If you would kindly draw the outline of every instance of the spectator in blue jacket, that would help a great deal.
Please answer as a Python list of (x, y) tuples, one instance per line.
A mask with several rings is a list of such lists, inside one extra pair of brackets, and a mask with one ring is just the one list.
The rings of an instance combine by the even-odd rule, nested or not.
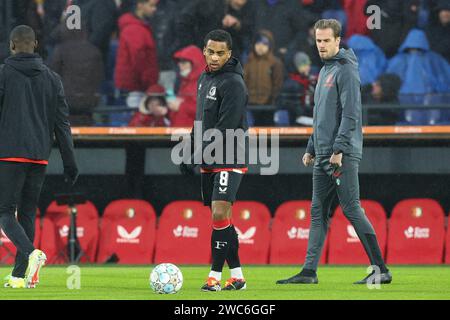
[[(450, 65), (442, 56), (430, 50), (429, 44), (425, 34), (422, 30), (414, 29), (409, 32), (407, 37), (399, 49), (398, 53), (389, 61), (386, 73), (396, 73), (402, 80), (402, 84), (399, 97), (400, 103), (409, 104), (421, 104), (428, 105), (448, 102), (450, 94)], [(441, 116), (446, 112), (432, 111), (430, 110), (425, 113), (418, 111), (407, 111), (405, 114), (405, 120), (410, 124), (435, 124), (439, 122)]]
[(352, 48), (358, 59), (359, 63), (359, 71), (362, 85), (366, 85), (375, 82), (378, 76), (383, 73), (384, 69), (386, 68), (387, 62), (384, 52), (368, 37), (363, 35), (356, 34), (350, 37), (347, 43), (350, 48)]
[(397, 54), (389, 61), (386, 73), (396, 73), (402, 80), (403, 84), (400, 90), (400, 95), (420, 95), (419, 99), (424, 99), (426, 94), (441, 93), (450, 93), (450, 66), (442, 56), (430, 50), (429, 44), (425, 34), (422, 30), (414, 29), (409, 32), (407, 37), (399, 49)]

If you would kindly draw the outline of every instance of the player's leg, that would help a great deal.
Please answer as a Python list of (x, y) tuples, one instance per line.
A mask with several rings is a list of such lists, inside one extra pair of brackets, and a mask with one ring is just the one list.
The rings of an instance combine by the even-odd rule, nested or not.
[[(214, 175), (216, 174), (210, 173), (201, 173), (201, 190), (203, 202), (204, 206), (208, 206), (211, 208), (211, 212), (213, 212), (212, 203), (212, 197), (214, 185)], [(205, 284), (201, 288), (202, 291), (220, 291), (220, 287), (221, 273), (217, 273), (214, 271), (212, 266), (209, 274)], [(212, 257), (214, 249), (213, 244), (213, 239), (214, 227), (211, 237), (211, 245)]]
[[(15, 214), (18, 202), (26, 177), (26, 171), (28, 164), (0, 161), (0, 226), (5, 234), (12, 242), (16, 246), (17, 250), (23, 252), (27, 258), (35, 249), (32, 243), (29, 239), (24, 230), (17, 220)], [(18, 278), (11, 276), (8, 281), (8, 285), (12, 287), (24, 287), (25, 283), (23, 278)]]
[[(380, 270), (382, 279), (381, 280), (382, 283), (390, 283), (392, 278), (384, 262), (374, 229), (361, 207), (360, 200), (358, 170), (359, 166), (359, 159), (349, 156), (345, 156), (343, 160), (343, 166), (341, 170), (341, 174), (339, 178), (340, 182), (337, 188), (337, 192), (340, 204), (345, 215), (354, 228), (363, 246), (372, 266), (376, 266)], [(368, 277), (361, 283), (366, 283)]]
[(207, 291), (221, 291), (220, 283), (222, 276), (222, 271), (231, 243), (232, 229), (230, 217), (231, 213), (231, 203), (224, 201), (217, 201), (213, 200), (211, 208), (212, 210), (212, 224), (213, 228), (211, 238), (212, 264), (207, 283), (203, 286), (202, 290)]
[[(233, 224), (231, 226), (231, 241), (226, 260), (230, 270), (230, 278), (226, 282), (223, 290), (241, 290), (246, 289), (246, 282), (243, 273), (242, 267), (240, 262), (239, 253), (239, 243), (238, 234)], [(227, 195), (227, 201), (234, 203), (236, 199), (236, 195), (243, 177), (243, 174), (236, 172), (229, 172), (228, 179), (227, 188), (228, 186)], [(231, 207), (230, 218), (232, 221), (232, 209)]]
[(314, 164), (313, 173), (313, 192), (311, 210), (311, 221), (306, 258), (301, 272), (289, 278), (277, 281), (277, 284), (303, 283), (307, 284), (314, 283), (318, 283), (316, 272), (322, 252), (326, 237), (329, 221), (331, 214), (331, 207), (336, 194), (333, 182), (323, 167), (329, 165), (326, 158), (318, 158)]
[[(233, 225), (231, 223), (231, 210), (232, 204), (235, 200), (236, 193), (240, 183), (241, 175), (236, 173), (224, 171), (212, 174), (212, 186), (211, 205), (213, 228), (211, 237), (212, 265), (210, 273), (207, 282), (201, 289), (205, 291), (219, 291), (223, 268), (225, 261), (229, 256), (230, 249), (236, 247), (237, 235)], [(233, 272), (239, 272), (242, 274), (237, 249), (233, 253), (234, 260), (231, 264), (237, 266)]]
[[(23, 228), (30, 241), (34, 243), (35, 231), (36, 211), (41, 190), (45, 177), (45, 173), (46, 167), (42, 165), (31, 165), (31, 166), (23, 187), (18, 207), (17, 214), (18, 221)], [(19, 250), (17, 252), (15, 264), (12, 274), (15, 277), (24, 278), (28, 264), (28, 257)], [(39, 282), (39, 268), (35, 276), (35, 284)]]

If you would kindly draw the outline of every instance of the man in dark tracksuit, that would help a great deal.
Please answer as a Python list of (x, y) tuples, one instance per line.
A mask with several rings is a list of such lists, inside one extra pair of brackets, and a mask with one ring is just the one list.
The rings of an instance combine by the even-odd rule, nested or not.
[[(246, 288), (246, 284), (241, 267), (238, 252), (239, 243), (237, 234), (231, 220), (232, 208), (243, 175), (247, 170), (246, 153), (248, 144), (246, 135), (247, 131), (246, 107), (248, 100), (248, 94), (243, 77), (243, 69), (239, 61), (231, 55), (232, 42), (230, 34), (223, 30), (213, 30), (205, 38), (204, 54), (207, 65), (206, 71), (202, 74), (198, 81), (197, 106), (196, 121), (191, 136), (192, 142), (197, 130), (206, 137), (202, 141), (202, 147), (191, 156), (190, 164), (181, 163), (180, 169), (184, 173), (189, 173), (193, 169), (197, 154), (201, 150), (201, 175), (202, 195), (204, 204), (211, 207), (213, 223), (213, 228), (211, 240), (212, 260), (212, 266), (207, 280), (201, 291), (242, 290)], [(221, 290), (220, 284), (223, 266), (227, 260), (231, 275)], [(222, 156), (217, 152), (211, 152), (211, 156), (208, 160), (209, 153), (217, 136), (221, 136), (223, 140), (218, 145), (223, 151)], [(233, 150), (227, 150), (227, 146), (234, 138), (234, 133), (239, 134), (242, 139), (235, 141)], [(211, 140), (207, 133), (214, 129), (216, 134), (212, 133)], [(200, 124), (202, 129), (198, 130)]]
[[(39, 281), (39, 271), (46, 259), (45, 254), (33, 246), (37, 204), (44, 179), (46, 167), (55, 136), (61, 152), (66, 178), (74, 183), (78, 175), (78, 171), (74, 157), (73, 143), (69, 124), (67, 118), (69, 110), (66, 102), (60, 77), (45, 66), (39, 56), (34, 53), (37, 43), (34, 32), (30, 27), (22, 25), (15, 28), (11, 33), (10, 47), (13, 54), (0, 67), (0, 227), (17, 248), (16, 263), (6, 286), (15, 288), (34, 287)], [(17, 221), (15, 215), (17, 209)]]
[(362, 148), (363, 144), (360, 82), (357, 59), (352, 50), (339, 49), (341, 27), (338, 21), (332, 19), (328, 20), (320, 20), (315, 24), (316, 43), (324, 65), (320, 72), (315, 94), (315, 103), (313, 121), (313, 133), (308, 142), (307, 149), (303, 159), (304, 166), (314, 164), (313, 173), (313, 194), (311, 210), (311, 222), (306, 260), (302, 271), (290, 278), (277, 281), (278, 284), (301, 283), (319, 283), (316, 273), (324, 242), (326, 237), (333, 199), (337, 193), (339, 201), (345, 215), (354, 227), (374, 269), (373, 273), (354, 284), (379, 283), (391, 283), (392, 277), (383, 260), (374, 230), (360, 206), (358, 172), (359, 164), (362, 157)]

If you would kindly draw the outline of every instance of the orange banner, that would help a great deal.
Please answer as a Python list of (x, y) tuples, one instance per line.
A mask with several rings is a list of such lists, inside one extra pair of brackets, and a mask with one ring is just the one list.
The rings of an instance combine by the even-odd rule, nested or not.
[[(72, 127), (72, 134), (76, 136), (161, 136), (165, 136), (173, 134), (188, 134), (192, 128), (174, 128), (156, 127), (152, 128), (130, 127)], [(450, 134), (450, 126), (371, 126), (362, 128), (365, 135), (387, 135), (434, 134)], [(261, 134), (278, 134), (281, 136), (296, 136), (309, 135), (313, 132), (311, 127), (256, 127), (250, 129), (250, 134), (254, 135)]]

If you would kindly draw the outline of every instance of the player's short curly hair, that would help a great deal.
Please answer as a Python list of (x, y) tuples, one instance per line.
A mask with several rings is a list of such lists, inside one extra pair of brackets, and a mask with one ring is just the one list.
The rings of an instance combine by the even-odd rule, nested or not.
[(210, 32), (205, 36), (204, 41), (204, 46), (206, 47), (209, 40), (220, 42), (225, 42), (227, 46), (227, 47), (230, 51), (232, 48), (232, 38), (230, 34), (226, 31), (221, 29), (217, 29)]
[(324, 29), (331, 28), (333, 31), (334, 37), (336, 38), (341, 36), (342, 27), (340, 22), (338, 20), (334, 19), (321, 19), (316, 22), (314, 26), (314, 34), (318, 28), (319, 29), (323, 30)]

